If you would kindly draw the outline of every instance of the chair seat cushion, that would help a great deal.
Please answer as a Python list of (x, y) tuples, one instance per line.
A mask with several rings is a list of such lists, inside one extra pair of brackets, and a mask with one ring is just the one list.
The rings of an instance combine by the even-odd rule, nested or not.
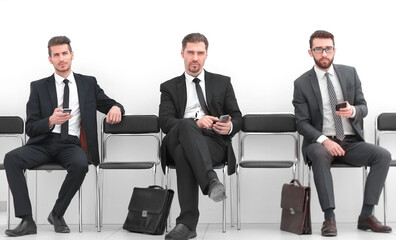
[(156, 163), (157, 162), (107, 162), (99, 164), (99, 168), (102, 169), (149, 169), (153, 167)]
[(294, 162), (289, 160), (289, 161), (280, 160), (278, 161), (260, 161), (256, 160), (252, 161), (246, 160), (240, 163), (239, 166), (245, 168), (289, 168), (293, 166)]
[(31, 169), (29, 170), (65, 170), (65, 168), (59, 164), (55, 163), (48, 163)]

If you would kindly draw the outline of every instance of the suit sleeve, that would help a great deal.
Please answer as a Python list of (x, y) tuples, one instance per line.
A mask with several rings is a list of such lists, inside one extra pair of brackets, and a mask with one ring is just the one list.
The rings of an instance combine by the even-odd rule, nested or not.
[(165, 134), (167, 134), (173, 126), (177, 125), (177, 123), (181, 120), (177, 118), (177, 111), (175, 103), (175, 101), (172, 97), (168, 88), (166, 84), (161, 84), (160, 87), (161, 97), (159, 109), (159, 119), (160, 127)]
[(312, 120), (310, 114), (308, 101), (304, 95), (302, 90), (297, 81), (295, 81), (294, 84), (294, 91), (292, 103), (293, 103), (295, 109), (295, 113), (297, 128), (299, 133), (304, 136), (304, 138), (313, 143), (323, 134), (319, 131), (311, 124)]
[(366, 117), (368, 113), (367, 103), (366, 102), (362, 91), (361, 82), (355, 68), (353, 68), (355, 92), (354, 94), (355, 98), (353, 103), (350, 104), (355, 107), (356, 113), (354, 120), (353, 118), (352, 120), (354, 123), (362, 121), (364, 117)]
[(37, 83), (32, 82), (30, 86), (30, 94), (26, 109), (27, 118), (26, 123), (26, 134), (31, 138), (51, 132), (53, 128), (49, 128), (49, 116), (44, 118), (43, 117), (40, 109), (40, 96), (39, 92), (37, 88), (39, 87)]
[(233, 125), (233, 127), (232, 131), (230, 134), (231, 138), (232, 137), (241, 130), (242, 126), (242, 115), (238, 105), (232, 85), (230, 81), (227, 81), (227, 87), (225, 99), (225, 113), (229, 114), (231, 117), (231, 121)]
[(124, 107), (113, 99), (109, 98), (100, 87), (97, 83), (96, 79), (94, 78), (95, 89), (96, 99), (96, 106), (97, 110), (103, 113), (103, 114), (107, 114), (110, 109), (114, 106), (118, 106), (121, 110), (122, 115), (126, 114), (125, 113)]

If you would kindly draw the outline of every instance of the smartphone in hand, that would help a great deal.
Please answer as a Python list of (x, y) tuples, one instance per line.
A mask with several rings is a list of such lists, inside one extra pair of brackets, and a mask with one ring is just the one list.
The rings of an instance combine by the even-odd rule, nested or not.
[(347, 107), (347, 103), (346, 102), (342, 102), (337, 104), (336, 105), (336, 111), (338, 111), (342, 108), (343, 108)]
[(219, 122), (225, 122), (229, 119), (229, 115), (221, 115), (219, 118)]
[(62, 113), (66, 113), (71, 114), (72, 110), (73, 109), (65, 108), (62, 110)]

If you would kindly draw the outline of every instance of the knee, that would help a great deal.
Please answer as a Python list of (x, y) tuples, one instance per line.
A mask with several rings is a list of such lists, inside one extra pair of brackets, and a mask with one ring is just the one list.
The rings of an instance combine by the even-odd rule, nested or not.
[(17, 153), (15, 151), (11, 151), (7, 153), (6, 152), (4, 159), (4, 167), (6, 170), (12, 168), (18, 167), (22, 167), (20, 163), (20, 161), (18, 161), (19, 158)]
[(85, 158), (83, 161), (82, 159), (78, 161), (74, 161), (68, 168), (68, 172), (73, 172), (78, 174), (85, 175), (88, 171), (88, 163)]
[(384, 148), (380, 147), (376, 154), (376, 158), (378, 162), (379, 161), (384, 165), (389, 166), (392, 160), (392, 157), (390, 152)]

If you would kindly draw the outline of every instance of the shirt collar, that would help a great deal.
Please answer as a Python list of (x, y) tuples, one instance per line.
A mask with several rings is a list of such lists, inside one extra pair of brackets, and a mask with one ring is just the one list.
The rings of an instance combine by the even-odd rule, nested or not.
[[(324, 71), (320, 69), (315, 65), (314, 68), (315, 71), (318, 79), (323, 79), (326, 72), (327, 71)], [(333, 65), (333, 63), (328, 70), (327, 72), (328, 72), (330, 76), (334, 76), (335, 74), (334, 68)]]
[(194, 77), (190, 75), (185, 72), (185, 74), (186, 82), (191, 83), (193, 83), (193, 80), (196, 78), (197, 78), (204, 82), (205, 80), (205, 70), (203, 69), (202, 71), (197, 77)]
[[(60, 76), (56, 73), (54, 73), (55, 81), (59, 84), (61, 84), (65, 78), (64, 78)], [(74, 84), (75, 83), (74, 74), (72, 71), (66, 79), (67, 79), (70, 81), (68, 82)]]

